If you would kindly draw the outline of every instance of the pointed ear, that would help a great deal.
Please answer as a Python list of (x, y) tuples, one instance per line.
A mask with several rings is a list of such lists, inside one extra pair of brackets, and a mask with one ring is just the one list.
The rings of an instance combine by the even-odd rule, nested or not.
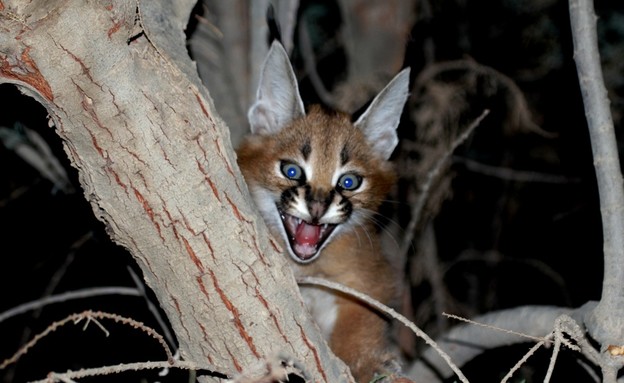
[(394, 77), (390, 83), (378, 94), (366, 110), (358, 119), (354, 125), (360, 129), (365, 135), (369, 143), (377, 153), (381, 155), (384, 159), (388, 159), (394, 150), (398, 142), (398, 138), (396, 129), (400, 121), (403, 108), (409, 93), (409, 77), (410, 69), (406, 68)]
[(248, 120), (253, 134), (271, 134), (276, 133), (293, 120), (305, 115), (304, 106), (299, 93), (297, 81), (288, 56), (281, 44), (275, 40), (271, 46), (262, 68), (256, 98), (248, 113)]

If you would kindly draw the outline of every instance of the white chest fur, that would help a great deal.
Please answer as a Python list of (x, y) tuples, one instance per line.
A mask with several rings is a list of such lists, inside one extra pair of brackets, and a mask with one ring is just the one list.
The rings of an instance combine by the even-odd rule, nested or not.
[(329, 340), (335, 324), (337, 316), (337, 312), (336, 297), (332, 294), (321, 288), (315, 287), (305, 287), (301, 286), (301, 291), (304, 302), (306, 305), (314, 320), (320, 328), (322, 334), (326, 340)]

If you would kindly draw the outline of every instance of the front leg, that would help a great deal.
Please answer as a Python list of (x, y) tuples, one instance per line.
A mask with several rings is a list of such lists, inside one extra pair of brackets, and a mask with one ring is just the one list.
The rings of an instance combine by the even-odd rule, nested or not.
[(398, 373), (400, 369), (396, 357), (389, 348), (387, 319), (363, 303), (343, 297), (336, 299), (337, 313), (335, 324), (330, 339), (330, 346), (337, 356), (343, 360), (350, 368), (357, 383), (368, 383), (378, 374), (385, 374)]

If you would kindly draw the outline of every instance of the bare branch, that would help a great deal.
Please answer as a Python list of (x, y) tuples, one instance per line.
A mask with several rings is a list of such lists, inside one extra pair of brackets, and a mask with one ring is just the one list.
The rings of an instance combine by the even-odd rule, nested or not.
[(489, 165), (471, 159), (458, 156), (453, 156), (453, 162), (462, 164), (466, 166), (467, 170), (491, 177), (495, 177), (504, 180), (519, 182), (530, 182), (541, 183), (560, 184), (579, 183), (581, 179), (532, 171), (525, 171)]
[[(341, 284), (320, 278), (312, 277), (303, 277), (296, 280), (301, 284), (309, 284), (321, 286), (329, 288), (333, 290), (341, 292), (356, 298), (361, 301), (399, 321), (406, 326), (422, 339), (446, 362), (448, 367), (455, 373), (461, 382), (468, 383), (467, 379), (448, 354), (432, 339), (412, 322), (391, 308), (365, 294)], [(414, 376), (411, 373), (407, 376)]]
[[(609, 106), (607, 91), (604, 85), (596, 32), (596, 18), (592, 0), (570, 0), (569, 5), (574, 46), (574, 55), (590, 136), (599, 194), (603, 229), (604, 269), (602, 296), (599, 304), (587, 319), (588, 328), (593, 337), (605, 348), (611, 345), (624, 345), (624, 191), (616, 138)], [(624, 361), (614, 358), (612, 362), (620, 366), (624, 366)]]
[(411, 215), (411, 219), (405, 230), (405, 237), (402, 242), (400, 252), (404, 260), (411, 246), (414, 235), (414, 231), (421, 218), (421, 213), (429, 194), (429, 190), (443, 166), (451, 156), (455, 149), (469, 137), (472, 132), (489, 113), (486, 109), (474, 122), (470, 124), (460, 136), (452, 143), (443, 156), (441, 156), (430, 170), (425, 181), (422, 184), (418, 199), (412, 207)]
[(102, 287), (82, 289), (49, 296), (29, 302), (24, 303), (0, 313), (0, 323), (10, 318), (32, 310), (38, 309), (51, 304), (65, 302), (77, 299), (83, 299), (106, 295), (116, 295), (139, 296), (141, 295), (138, 289), (120, 286), (111, 286), (109, 287)]
[(500, 383), (506, 383), (513, 375), (539, 348), (543, 347), (546, 342), (545, 340), (541, 340), (531, 347), (528, 352), (526, 352), (523, 356), (510, 370), (503, 378)]
[(128, 363), (110, 366), (106, 366), (95, 368), (90, 368), (73, 371), (68, 371), (64, 373), (52, 372), (44, 379), (29, 383), (44, 383), (63, 382), (74, 381), (74, 379), (106, 375), (118, 374), (123, 372), (155, 369), (174, 368), (192, 370), (206, 369), (196, 365), (195, 363), (186, 361), (157, 361), (155, 362), (144, 362)]
[[(435, 341), (441, 349), (445, 350), (457, 365), (461, 366), (486, 350), (518, 343), (526, 342), (526, 335), (542, 339), (552, 332), (557, 318), (564, 314), (579, 319), (594, 307), (594, 303), (589, 303), (576, 309), (542, 306), (524, 306), (486, 314), (472, 319), (482, 325), (476, 326), (469, 324), (456, 326)], [(412, 364), (407, 374), (422, 381), (433, 382), (441, 381), (439, 377), (450, 377), (454, 372), (447, 366), (446, 362), (440, 359), (436, 350), (427, 349), (419, 360)], [(505, 328), (505, 332), (494, 332), (488, 327)], [(523, 336), (516, 335), (520, 332)]]
[(96, 321), (101, 328), (98, 319), (109, 319), (119, 323), (125, 324), (142, 331), (155, 339), (161, 344), (169, 362), (173, 362), (174, 358), (169, 348), (161, 335), (151, 328), (138, 321), (115, 314), (103, 312), (98, 312), (89, 310), (79, 313), (73, 314), (59, 321), (54, 322), (43, 331), (35, 336), (32, 340), (18, 350), (14, 355), (0, 363), (0, 370), (16, 362), (41, 340), (51, 333), (71, 322), (78, 324), (81, 320), (86, 320), (85, 327), (92, 321)]

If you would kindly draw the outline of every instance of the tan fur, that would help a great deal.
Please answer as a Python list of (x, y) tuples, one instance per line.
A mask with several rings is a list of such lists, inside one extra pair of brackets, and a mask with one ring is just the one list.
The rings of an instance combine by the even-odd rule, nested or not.
[[(335, 187), (332, 177), (334, 170), (340, 163), (340, 153), (345, 144), (350, 149), (348, 166), (363, 176), (367, 186), (360, 190), (350, 191), (343, 190), (341, 194), (352, 202), (354, 211), (360, 209), (376, 211), (388, 193), (395, 179), (391, 164), (374, 153), (360, 130), (354, 127), (347, 116), (339, 113), (327, 113), (315, 106), (302, 118), (293, 121), (291, 125), (272, 135), (249, 135), (237, 151), (239, 165), (252, 193), (256, 188), (264, 188), (277, 193), (294, 185), (293, 181), (282, 176), (275, 170), (281, 160), (302, 161), (301, 147), (308, 141), (311, 147), (310, 161), (314, 172), (308, 183), (318, 193), (327, 193)], [(382, 254), (373, 216), (365, 220), (348, 232), (339, 232), (325, 247), (318, 258), (307, 264), (291, 262), (296, 275), (320, 277), (341, 283), (358, 290), (386, 304), (391, 303), (396, 293), (396, 279)], [(337, 297), (337, 319), (329, 340), (331, 349), (349, 365), (356, 380), (360, 382), (369, 382), (375, 373), (383, 373), (392, 364), (387, 339), (387, 320), (361, 303), (345, 297)], [(290, 246), (283, 239), (276, 224), (268, 227), (284, 248)]]
[[(394, 300), (397, 286), (389, 266), (381, 254), (377, 237), (372, 228), (367, 228), (368, 234), (361, 230), (349, 236), (345, 235), (337, 238), (325, 248), (318, 260), (309, 265), (295, 265), (298, 275), (310, 275), (320, 277), (346, 285), (364, 293), (388, 305)], [(388, 347), (387, 320), (360, 302), (346, 297), (341, 297), (338, 301), (338, 317), (332, 334), (329, 340), (330, 348), (344, 361), (349, 365), (357, 382), (369, 382), (375, 372), (382, 373), (392, 367), (394, 357)], [(367, 235), (371, 236), (370, 243)]]

